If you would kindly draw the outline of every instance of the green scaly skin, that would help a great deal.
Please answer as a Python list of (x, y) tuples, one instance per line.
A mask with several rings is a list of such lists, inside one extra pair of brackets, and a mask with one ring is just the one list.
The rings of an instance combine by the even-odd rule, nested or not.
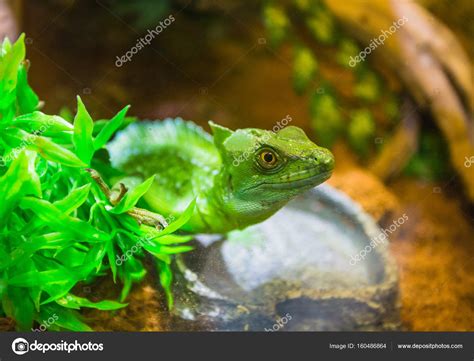
[(151, 176), (156, 174), (154, 183), (144, 197), (151, 210), (166, 215), (179, 216), (193, 199), (197, 200), (195, 212), (184, 229), (194, 233), (224, 233), (249, 226), (267, 219), (297, 195), (320, 184), (329, 178), (334, 166), (334, 158), (330, 151), (311, 142), (301, 128), (288, 126), (276, 132), (252, 128), (233, 131), (209, 121), (213, 137), (191, 122), (186, 122), (178, 118), (155, 122), (147, 121), (133, 124), (120, 133), (108, 146), (112, 164), (128, 176), (120, 181), (131, 187)]

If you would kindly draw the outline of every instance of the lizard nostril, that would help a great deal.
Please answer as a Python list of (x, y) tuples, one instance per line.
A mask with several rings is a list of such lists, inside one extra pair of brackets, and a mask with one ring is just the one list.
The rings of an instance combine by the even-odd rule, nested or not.
[(332, 168), (334, 165), (334, 159), (331, 155), (331, 157), (325, 159), (324, 163), (326, 164), (324, 165), (330, 166)]

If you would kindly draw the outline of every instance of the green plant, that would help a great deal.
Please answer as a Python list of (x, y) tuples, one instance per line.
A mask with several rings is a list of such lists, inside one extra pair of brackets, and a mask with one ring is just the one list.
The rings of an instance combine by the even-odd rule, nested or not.
[[(38, 110), (40, 105), (38, 97), (28, 84), (27, 78), (28, 64), (25, 60), (24, 35), (14, 45), (5, 39), (0, 50), (0, 315), (14, 318), (18, 330), (27, 330), (56, 314), (55, 322), (49, 326), (49, 330), (64, 330), (85, 331), (90, 329), (77, 311), (84, 306), (104, 310), (113, 310), (127, 306), (124, 302), (133, 283), (142, 280), (146, 273), (143, 259), (148, 253), (156, 259), (161, 282), (167, 296), (169, 308), (174, 304), (170, 288), (172, 277), (170, 266), (173, 254), (191, 250), (190, 246), (184, 245), (191, 237), (172, 234), (186, 223), (193, 211), (194, 201), (181, 217), (162, 229), (155, 226), (165, 222), (161, 216), (135, 207), (150, 185), (152, 178), (130, 191), (123, 188), (109, 190), (110, 176), (117, 174), (100, 154), (110, 138), (126, 121), (127, 106), (109, 121), (94, 122), (79, 97), (73, 124), (60, 116), (44, 114)], [(123, 285), (120, 300), (93, 302), (73, 294), (72, 289), (80, 282), (91, 282), (97, 277), (111, 274), (115, 282), (120, 281)]]

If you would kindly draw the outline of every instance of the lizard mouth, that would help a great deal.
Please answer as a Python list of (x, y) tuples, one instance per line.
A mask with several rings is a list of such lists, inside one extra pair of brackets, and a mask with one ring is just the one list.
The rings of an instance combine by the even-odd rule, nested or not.
[(325, 171), (327, 172), (317, 173), (310, 172), (308, 171), (295, 173), (290, 175), (287, 179), (281, 179), (281, 181), (265, 183), (272, 186), (273, 188), (280, 189), (303, 188), (309, 186), (315, 186), (320, 184), (329, 179), (333, 171)]
[(280, 178), (278, 180), (270, 182), (264, 182), (254, 187), (262, 186), (267, 187), (274, 189), (295, 189), (309, 187), (313, 187), (318, 185), (329, 179), (332, 173), (332, 169), (324, 172), (320, 172), (313, 170), (306, 170), (290, 174)]

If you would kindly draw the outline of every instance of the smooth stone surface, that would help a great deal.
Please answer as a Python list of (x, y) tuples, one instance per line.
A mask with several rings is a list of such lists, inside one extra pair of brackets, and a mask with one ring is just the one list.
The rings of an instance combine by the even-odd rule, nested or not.
[(398, 309), (398, 290), (396, 268), (388, 253), (388, 241), (380, 242), (368, 252), (364, 260), (357, 262), (351, 257), (362, 251), (374, 239), (381, 236), (381, 232), (372, 219), (345, 195), (327, 185), (322, 185), (299, 197), (267, 221), (244, 230), (230, 233), (226, 239), (214, 236), (198, 236), (196, 251), (179, 258), (175, 290), (175, 308), (172, 329), (277, 331), (305, 330), (309, 331), (328, 330), (380, 330), (395, 329), (399, 328)]

